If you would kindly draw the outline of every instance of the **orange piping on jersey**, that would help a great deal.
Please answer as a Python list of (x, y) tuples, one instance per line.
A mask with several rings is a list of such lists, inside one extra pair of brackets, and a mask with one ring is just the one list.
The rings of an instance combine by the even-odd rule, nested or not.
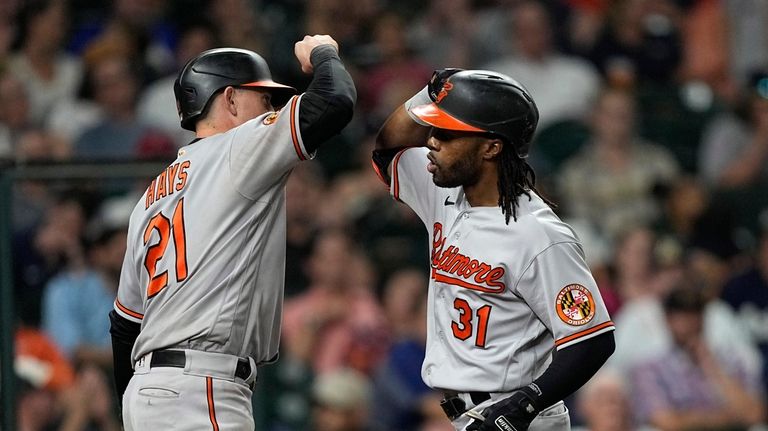
[(144, 315), (129, 309), (122, 304), (121, 304), (119, 300), (116, 299), (115, 304), (119, 310), (132, 317), (139, 319), (143, 319)]
[(505, 287), (503, 283), (499, 287), (495, 288), (491, 288), (483, 286), (472, 284), (457, 278), (451, 277), (443, 274), (437, 273), (437, 271), (433, 269), (432, 274), (432, 278), (437, 282), (454, 285), (460, 287), (473, 290), (481, 291), (481, 292), (498, 294), (504, 291)]
[(211, 377), (206, 377), (206, 387), (207, 397), (209, 416), (214, 431), (219, 431), (219, 426), (216, 419), (214, 402), (213, 393), (213, 383)]
[(296, 116), (296, 108), (298, 97), (293, 97), (291, 101), (290, 112), (290, 128), (292, 141), (296, 152), (300, 160), (304, 161), (306, 158), (303, 153), (298, 138), (296, 127), (296, 121), (298, 120)]
[(389, 188), (389, 184), (386, 179), (382, 174), (379, 168), (373, 160), (371, 160), (371, 164), (378, 178)]
[(393, 189), (393, 197), (398, 201), (402, 202), (399, 197), (400, 188), (399, 187), (399, 182), (398, 167), (397, 167), (399, 160), (402, 155), (407, 149), (404, 149), (396, 154), (396, 155), (392, 162), (392, 167)]
[(592, 334), (603, 329), (615, 326), (612, 321), (608, 321), (596, 326), (574, 334), (570, 335), (555, 341), (555, 345), (558, 346), (588, 335)]

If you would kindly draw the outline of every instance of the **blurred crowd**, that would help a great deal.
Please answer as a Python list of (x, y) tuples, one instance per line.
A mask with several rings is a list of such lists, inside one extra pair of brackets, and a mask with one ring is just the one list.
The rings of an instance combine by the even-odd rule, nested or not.
[[(424, 354), (428, 250), (426, 231), (408, 207), (394, 204), (370, 168), (370, 150), (377, 129), (392, 110), (425, 85), (433, 69), (444, 67), (485, 68), (508, 74), (529, 88), (542, 114), (530, 159), (541, 190), (559, 204), (557, 213), (574, 227), (616, 326), (617, 351), (603, 370), (568, 402), (574, 425), (590, 431), (663, 430), (755, 430), (766, 421), (768, 378), (768, 125), (768, 5), (765, 0), (180, 0), (7, 0), (0, 2), (0, 167), (48, 161), (170, 160), (193, 136), (180, 128), (171, 84), (179, 67), (200, 51), (221, 45), (253, 49), (266, 57), (276, 80), (304, 89), (308, 83), (293, 55), (293, 43), (306, 34), (330, 34), (340, 43), (341, 55), (355, 79), (359, 97), (353, 124), (292, 173), (287, 187), (288, 239), (283, 337), (279, 363), (261, 369), (253, 406), (259, 431), (435, 431), (452, 430), (439, 407), (439, 396), (421, 383), (420, 368)], [(120, 430), (112, 382), (108, 315), (116, 292), (129, 213), (149, 180), (17, 181), (13, 197), (13, 257), (16, 322), (17, 430)]]

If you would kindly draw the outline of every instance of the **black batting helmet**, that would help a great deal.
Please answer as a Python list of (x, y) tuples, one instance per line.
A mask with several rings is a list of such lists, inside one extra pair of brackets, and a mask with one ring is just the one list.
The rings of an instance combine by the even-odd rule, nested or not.
[(448, 77), (434, 103), (413, 107), (410, 111), (423, 121), (436, 128), (463, 131), (491, 133), (513, 144), (518, 156), (527, 157), (530, 148), (530, 144), (538, 122), (539, 116), (537, 107), (529, 93), (520, 83), (501, 73), (483, 70), (463, 70)]
[(214, 94), (227, 86), (246, 87), (261, 87), (269, 90), (272, 94), (274, 106), (281, 106), (296, 92), (294, 88), (272, 81), (270, 70), (265, 60), (255, 52), (247, 50), (234, 48), (218, 48), (203, 52), (186, 64), (179, 74), (174, 85), (174, 91), (181, 120), (181, 126), (185, 129), (194, 131), (196, 121), (205, 111)]

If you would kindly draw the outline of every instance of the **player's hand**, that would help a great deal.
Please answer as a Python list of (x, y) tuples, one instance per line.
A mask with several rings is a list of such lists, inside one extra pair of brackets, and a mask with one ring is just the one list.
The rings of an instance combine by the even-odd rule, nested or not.
[(433, 102), (438, 100), (438, 96), (442, 90), (445, 83), (448, 78), (454, 74), (463, 70), (458, 68), (446, 68), (440, 69), (434, 71), (432, 76), (428, 84), (428, 93), (430, 97)]
[(301, 66), (302, 71), (307, 74), (312, 73), (313, 67), (310, 60), (310, 56), (313, 49), (321, 45), (332, 45), (338, 53), (338, 44), (330, 35), (317, 35), (311, 36), (307, 35), (300, 41), (295, 43), (294, 49), (296, 58), (297, 58)]
[(466, 431), (526, 431), (531, 422), (536, 416), (538, 412), (531, 396), (525, 390), (518, 390), (509, 397), (491, 406), (483, 411), (482, 416), (486, 419), (483, 421), (475, 420), (467, 426)]

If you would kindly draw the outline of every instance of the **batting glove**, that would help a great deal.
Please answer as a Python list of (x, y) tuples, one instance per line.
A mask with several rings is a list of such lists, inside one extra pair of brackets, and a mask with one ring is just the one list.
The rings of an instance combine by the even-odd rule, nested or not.
[(536, 401), (538, 397), (535, 389), (529, 386), (515, 392), (509, 397), (491, 406), (483, 411), (482, 416), (486, 419), (483, 421), (475, 420), (467, 426), (466, 431), (526, 431), (531, 422), (537, 415), (539, 411), (536, 405)]
[(428, 84), (428, 93), (430, 97), (433, 102), (438, 100), (438, 96), (448, 78), (454, 74), (463, 70), (459, 68), (446, 68), (442, 69), (435, 70)]

